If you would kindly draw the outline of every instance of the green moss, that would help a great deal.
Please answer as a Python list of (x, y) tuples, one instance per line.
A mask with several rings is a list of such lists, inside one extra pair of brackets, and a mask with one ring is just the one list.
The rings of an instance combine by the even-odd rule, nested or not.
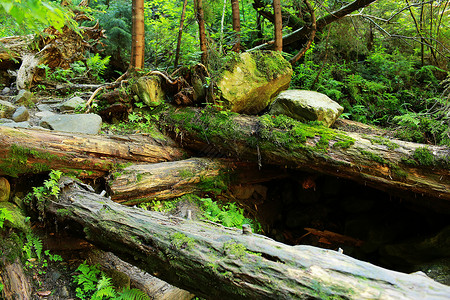
[(231, 180), (227, 172), (228, 171), (221, 171), (218, 176), (210, 177), (205, 177), (201, 176), (200, 178), (200, 182), (198, 183), (197, 187), (203, 191), (208, 192), (212, 192), (216, 194), (219, 194), (228, 189), (228, 186)]
[(388, 146), (386, 147), (390, 150), (393, 150), (399, 147), (399, 145), (393, 142), (386, 138), (382, 137), (372, 137), (364, 136), (369, 139), (372, 144), (378, 144)]
[(234, 241), (230, 241), (225, 243), (224, 242), (223, 250), (226, 254), (235, 256), (237, 258), (244, 261), (247, 254), (259, 256), (261, 256), (261, 253), (257, 253), (247, 250), (247, 249), (243, 244), (237, 243)]
[(372, 160), (376, 162), (381, 164), (388, 165), (388, 162), (384, 159), (378, 155), (371, 152), (365, 150), (361, 150), (360, 152), (367, 157)]
[(194, 176), (194, 172), (191, 170), (185, 169), (178, 171), (178, 175), (183, 179), (186, 179), (190, 178)]
[(174, 233), (171, 237), (171, 242), (172, 246), (179, 250), (184, 249), (191, 249), (195, 244), (195, 240), (186, 236), (185, 234), (180, 233), (176, 232), (178, 233)]
[(420, 147), (416, 149), (413, 154), (414, 159), (420, 164), (426, 166), (432, 166), (435, 164), (435, 160), (433, 155), (427, 147)]
[(28, 158), (31, 157), (42, 160), (49, 161), (60, 160), (61, 158), (57, 156), (44, 151), (28, 148), (27, 148), (13, 144), (10, 148), (7, 156), (4, 160), (0, 165), (0, 169), (2, 169), (5, 174), (9, 176), (16, 177), (20, 174), (28, 172), (31, 170), (32, 173), (39, 173), (49, 171), (50, 167), (46, 164), (41, 162), (37, 162), (32, 164), (28, 162)]
[(288, 69), (292, 68), (290, 64), (279, 52), (269, 51), (253, 51), (252, 54), (257, 66), (257, 70), (263, 74), (267, 79), (269, 81), (273, 80), (275, 76), (279, 74), (280, 70)]

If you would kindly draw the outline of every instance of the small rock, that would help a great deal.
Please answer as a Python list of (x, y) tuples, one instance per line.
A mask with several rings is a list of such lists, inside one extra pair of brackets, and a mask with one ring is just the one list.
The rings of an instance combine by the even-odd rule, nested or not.
[(93, 134), (98, 134), (101, 128), (102, 120), (100, 116), (95, 114), (69, 114), (65, 115), (53, 115), (42, 118), (40, 125), (42, 127), (60, 131)]
[(10, 88), (6, 87), (2, 90), (1, 94), (2, 93), (4, 95), (9, 94), (11, 90)]
[(80, 107), (84, 107), (86, 101), (79, 97), (74, 97), (70, 99), (60, 104), (59, 108), (61, 112), (69, 111), (73, 111)]
[(9, 182), (6, 178), (2, 177), (0, 177), (0, 202), (4, 202), (9, 200), (10, 192), (10, 186)]
[(19, 122), (26, 121), (29, 119), (29, 112), (27, 108), (23, 106), (18, 107), (12, 116), (12, 118), (15, 122)]
[(33, 95), (30, 91), (22, 89), (21, 89), (15, 98), (14, 103), (21, 105), (25, 105), (27, 106), (33, 104)]
[(161, 83), (162, 79), (158, 76), (151, 76), (149, 77), (140, 77), (137, 81), (132, 87), (133, 91), (138, 97), (142, 101), (146, 104), (151, 107), (155, 107), (161, 105), (164, 101), (165, 97), (165, 93)]
[(325, 95), (314, 91), (300, 90), (286, 90), (288, 91), (281, 92), (271, 106), (269, 113), (275, 115), (283, 114), (292, 118), (303, 122), (308, 121), (321, 121), (325, 126), (330, 127), (340, 115), (343, 111), (343, 107)]
[(16, 106), (7, 101), (0, 100), (0, 118), (10, 118), (16, 109)]
[(45, 111), (51, 111), (52, 109), (50, 105), (48, 104), (39, 104), (36, 106), (38, 110), (42, 112)]
[(43, 118), (55, 115), (56, 114), (50, 111), (42, 111), (37, 113), (36, 112), (35, 116), (41, 118)]
[(55, 272), (52, 272), (51, 277), (53, 281), (57, 281), (61, 276), (61, 273), (57, 271), (53, 271)]
[(59, 294), (61, 298), (65, 299), (69, 297), (70, 296), (69, 293), (68, 288), (66, 286), (62, 286), (60, 289)]

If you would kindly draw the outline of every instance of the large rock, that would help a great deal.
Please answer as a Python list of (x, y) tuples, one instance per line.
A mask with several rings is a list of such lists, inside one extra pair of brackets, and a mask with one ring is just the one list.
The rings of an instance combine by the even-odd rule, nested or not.
[(10, 186), (9, 182), (6, 178), (2, 177), (0, 177), (0, 202), (4, 202), (9, 200), (10, 194)]
[(16, 110), (12, 116), (12, 118), (15, 122), (19, 122), (28, 121), (29, 119), (29, 113), (28, 109), (24, 106), (20, 106), (20, 107), (16, 109)]
[(43, 117), (40, 123), (40, 126), (51, 129), (61, 131), (70, 132), (74, 132), (92, 134), (98, 134), (101, 128), (102, 120), (100, 116), (96, 114), (68, 114), (66, 115), (54, 115)]
[(73, 111), (77, 109), (85, 106), (86, 102), (85, 100), (84, 100), (80, 97), (76, 96), (65, 101), (59, 106), (60, 111), (63, 112), (69, 111)]
[(269, 113), (275, 115), (283, 114), (303, 122), (310, 121), (321, 121), (327, 127), (331, 126), (343, 111), (343, 107), (325, 95), (314, 91), (300, 90), (288, 90), (279, 94), (278, 96), (271, 106)]
[(7, 101), (0, 100), (0, 118), (10, 118), (13, 114), (16, 109), (16, 106)]
[(160, 105), (164, 103), (165, 97), (165, 93), (161, 87), (162, 81), (161, 76), (151, 76), (147, 77), (140, 77), (137, 81), (132, 87), (133, 92), (137, 95), (138, 98), (150, 107), (155, 107)]
[(283, 57), (279, 52), (267, 51), (254, 51), (256, 52), (243, 53), (230, 58), (227, 64), (216, 80), (218, 89), (221, 93), (221, 104), (225, 109), (229, 109), (234, 112), (250, 114), (256, 114), (272, 103), (278, 93), (288, 87), (290, 83), (293, 71), (291, 65)]

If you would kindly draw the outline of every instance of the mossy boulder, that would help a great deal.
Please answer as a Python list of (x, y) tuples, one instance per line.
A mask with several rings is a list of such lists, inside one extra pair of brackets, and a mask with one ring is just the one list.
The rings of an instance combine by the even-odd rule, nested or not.
[(138, 98), (138, 100), (142, 101), (150, 107), (155, 107), (160, 105), (164, 103), (165, 97), (165, 93), (162, 87), (162, 80), (160, 76), (149, 76), (147, 77), (140, 77), (134, 85), (133, 83), (132, 89)]
[(16, 109), (16, 106), (15, 106), (9, 102), (1, 100), (0, 101), (0, 118), (10, 118), (13, 114)]
[(10, 185), (7, 179), (3, 177), (0, 177), (0, 202), (4, 202), (9, 200), (10, 194)]
[(268, 51), (254, 51), (256, 52), (243, 53), (239, 55), (233, 54), (234, 56), (230, 58), (225, 66), (220, 72), (216, 81), (220, 96), (221, 104), (224, 108), (235, 112), (249, 114), (257, 114), (273, 102), (278, 93), (288, 88), (290, 83), (293, 72), (291, 65), (283, 57), (280, 52)]
[(340, 115), (343, 111), (343, 107), (325, 95), (314, 91), (300, 90), (288, 90), (279, 94), (278, 96), (271, 106), (269, 114), (278, 115), (282, 114), (303, 122), (310, 121), (321, 121), (325, 126), (330, 127)]

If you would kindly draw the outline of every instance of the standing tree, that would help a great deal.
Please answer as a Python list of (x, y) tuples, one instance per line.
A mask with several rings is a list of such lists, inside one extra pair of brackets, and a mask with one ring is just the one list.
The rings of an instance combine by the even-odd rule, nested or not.
[(273, 7), (275, 20), (274, 25), (274, 33), (275, 41), (274, 50), (277, 51), (282, 51), (283, 44), (282, 37), (282, 22), (281, 5), (281, 1), (279, 0), (273, 0)]
[(202, 62), (206, 67), (208, 58), (206, 42), (206, 34), (204, 18), (203, 7), (202, 0), (195, 0), (195, 2), (196, 16), (199, 27), (199, 31), (200, 47), (202, 53), (201, 56), (201, 60)]
[(179, 57), (180, 50), (181, 46), (181, 41), (182, 37), (183, 27), (185, 17), (185, 13), (187, 4), (187, 0), (184, 0), (183, 5), (182, 12), (180, 20), (180, 23), (178, 37), (176, 52), (176, 54), (174, 64), (174, 68), (177, 68)]
[(132, 45), (131, 52), (130, 69), (134, 69), (139, 70), (143, 68), (144, 64), (145, 42), (145, 37), (144, 14), (144, 0), (132, 0)]
[(239, 4), (239, 0), (231, 0), (232, 11), (232, 15), (233, 29), (236, 35), (235, 42), (233, 47), (233, 51), (238, 52), (240, 52), (240, 17)]

